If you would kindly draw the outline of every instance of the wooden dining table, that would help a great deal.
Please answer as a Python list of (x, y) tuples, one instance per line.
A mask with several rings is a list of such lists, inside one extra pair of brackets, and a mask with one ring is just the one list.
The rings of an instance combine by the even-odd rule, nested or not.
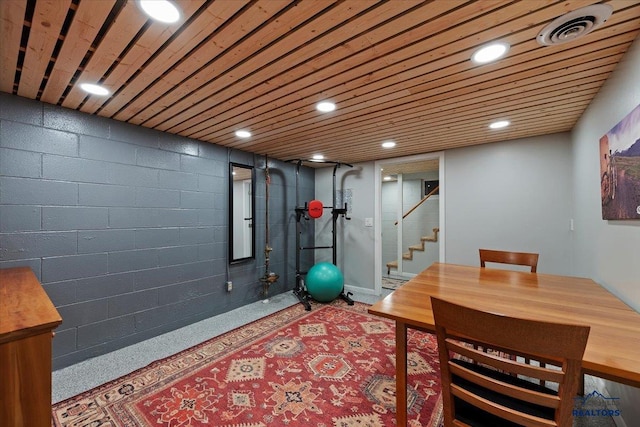
[(396, 414), (398, 426), (405, 426), (407, 422), (407, 332), (409, 328), (431, 332), (435, 331), (434, 320), (430, 300), (432, 296), (466, 306), (509, 316), (554, 322), (587, 325), (591, 327), (582, 363), (583, 373), (640, 388), (640, 314), (604, 288), (591, 279), (575, 277), (440, 263), (435, 263), (384, 298), (371, 306), (368, 312), (396, 321)]

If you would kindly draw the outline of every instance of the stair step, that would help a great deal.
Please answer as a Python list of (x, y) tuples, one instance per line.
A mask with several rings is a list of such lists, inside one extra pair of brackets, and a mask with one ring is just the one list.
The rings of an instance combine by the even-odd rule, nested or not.
[(439, 227), (432, 228), (433, 234), (432, 236), (425, 236), (421, 237), (421, 241), (426, 242), (436, 242), (438, 241), (438, 237)]
[[(403, 260), (413, 260), (413, 251), (425, 251), (424, 243), (421, 244), (409, 246), (409, 252), (405, 252), (402, 256)], [(438, 242), (438, 237), (439, 227), (432, 228), (433, 234), (432, 236), (424, 236), (420, 238), (421, 242)], [(386, 263), (388, 270), (399, 268), (398, 267), (398, 260)]]

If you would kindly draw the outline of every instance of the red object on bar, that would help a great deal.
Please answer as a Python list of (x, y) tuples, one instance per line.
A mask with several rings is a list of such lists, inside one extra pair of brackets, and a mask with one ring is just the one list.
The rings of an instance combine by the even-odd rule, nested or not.
[(323, 205), (321, 201), (317, 200), (313, 200), (309, 202), (308, 208), (308, 212), (310, 217), (315, 219), (321, 217), (323, 213)]

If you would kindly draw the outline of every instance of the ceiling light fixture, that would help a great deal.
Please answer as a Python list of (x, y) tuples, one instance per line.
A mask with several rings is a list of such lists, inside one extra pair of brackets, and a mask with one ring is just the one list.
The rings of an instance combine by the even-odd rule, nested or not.
[(495, 43), (488, 44), (481, 47), (473, 53), (471, 59), (474, 63), (479, 64), (483, 64), (494, 61), (506, 55), (510, 47), (509, 43), (503, 42), (493, 42)]
[(152, 18), (163, 23), (176, 23), (180, 18), (180, 11), (173, 3), (167, 0), (139, 0), (139, 4), (143, 11)]
[(510, 125), (510, 122), (506, 120), (500, 120), (502, 121), (497, 121), (490, 124), (489, 127), (489, 128), (494, 129), (499, 129), (504, 128)]
[(393, 141), (386, 141), (381, 144), (383, 148), (392, 148), (396, 146), (396, 143)]
[(317, 104), (316, 105), (316, 109), (321, 112), (329, 112), (334, 111), (336, 108), (336, 104), (328, 101), (324, 101)]
[(324, 155), (320, 154), (315, 154), (312, 156), (312, 160), (319, 161), (324, 160)]
[(83, 83), (79, 86), (84, 91), (94, 95), (104, 96), (109, 95), (109, 91), (103, 87), (95, 84), (87, 83)]
[(237, 130), (235, 133), (236, 136), (242, 138), (248, 138), (252, 136), (251, 132), (250, 132), (246, 130)]

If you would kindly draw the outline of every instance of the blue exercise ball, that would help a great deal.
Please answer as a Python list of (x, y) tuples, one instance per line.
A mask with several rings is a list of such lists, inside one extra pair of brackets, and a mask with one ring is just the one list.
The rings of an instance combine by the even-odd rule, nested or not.
[(344, 278), (339, 268), (334, 264), (327, 262), (320, 262), (311, 267), (306, 276), (306, 285), (308, 293), (318, 302), (330, 302), (340, 295), (343, 290)]

